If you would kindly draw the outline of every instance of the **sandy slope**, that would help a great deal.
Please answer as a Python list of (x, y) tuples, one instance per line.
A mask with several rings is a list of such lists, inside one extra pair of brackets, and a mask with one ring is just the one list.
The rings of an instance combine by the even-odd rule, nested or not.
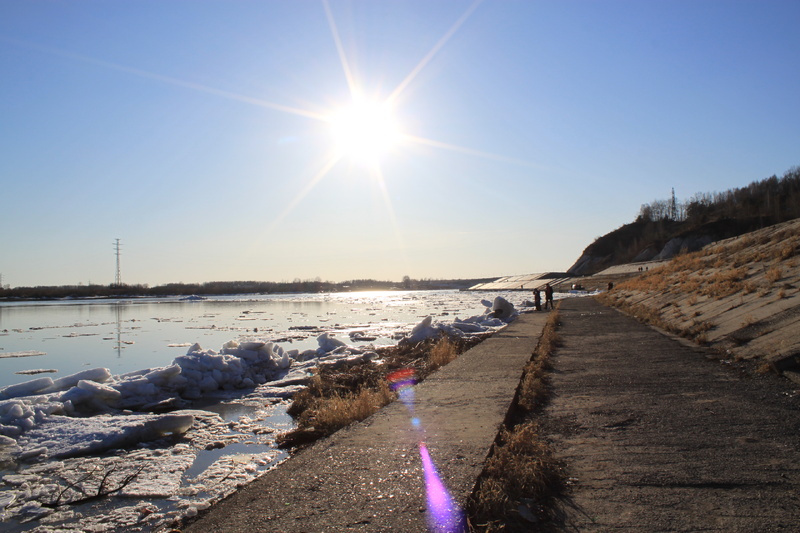
[(699, 252), (680, 256), (666, 264), (620, 284), (608, 294), (606, 301), (656, 325), (710, 347), (723, 357), (778, 362), (782, 370), (792, 366), (786, 362), (800, 352), (800, 227), (800, 219), (709, 245)]

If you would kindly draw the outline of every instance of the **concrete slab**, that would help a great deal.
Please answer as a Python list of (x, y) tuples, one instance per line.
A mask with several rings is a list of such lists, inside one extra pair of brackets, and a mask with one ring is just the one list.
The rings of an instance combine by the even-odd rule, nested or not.
[(436, 530), (427, 496), (432, 479), (423, 472), (421, 447), (428, 451), (440, 478), (457, 506), (463, 507), (482, 469), (491, 446), (512, 402), (525, 365), (530, 359), (546, 320), (547, 313), (528, 313), (412, 388), (412, 394), (386, 407), (365, 421), (351, 426), (299, 453), (219, 504), (183, 530), (189, 532), (339, 532), (343, 531), (420, 532)]
[(735, 368), (708, 359), (705, 351), (687, 346), (587, 297), (563, 300), (560, 309), (562, 345), (553, 359), (552, 398), (544, 413), (543, 428), (551, 440), (556, 456), (565, 462), (573, 486), (564, 509), (563, 531), (717, 531), (800, 531), (800, 404), (800, 399), (791, 384), (773, 375), (742, 376)]

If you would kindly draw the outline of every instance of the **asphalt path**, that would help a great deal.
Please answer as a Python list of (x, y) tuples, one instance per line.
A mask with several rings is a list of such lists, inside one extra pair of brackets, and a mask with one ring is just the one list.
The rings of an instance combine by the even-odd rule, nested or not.
[(563, 300), (560, 309), (562, 346), (555, 352), (551, 402), (543, 414), (543, 429), (549, 436), (556, 456), (565, 463), (571, 489), (562, 507), (563, 519), (560, 529), (568, 531), (702, 531), (737, 532), (800, 531), (800, 401), (796, 385), (774, 375), (749, 375), (733, 362), (721, 362), (700, 349), (650, 328), (589, 298)]

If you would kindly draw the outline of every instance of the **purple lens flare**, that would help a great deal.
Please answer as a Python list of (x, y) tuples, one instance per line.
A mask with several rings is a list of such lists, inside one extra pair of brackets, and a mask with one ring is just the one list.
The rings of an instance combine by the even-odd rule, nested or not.
[(462, 533), (467, 531), (464, 514), (451, 496), (441, 480), (426, 446), (423, 442), (419, 442), (419, 447), (423, 468), (427, 499), (427, 507), (429, 531), (436, 533)]
[[(440, 478), (424, 440), (420, 440), (418, 445), (423, 469), (427, 506), (428, 530), (433, 533), (464, 533), (468, 532), (464, 513), (456, 503)], [(401, 401), (405, 404), (411, 415), (411, 425), (419, 431), (419, 438), (423, 439), (424, 431), (421, 426), (421, 420), (414, 415), (414, 387), (416, 380), (414, 369), (406, 368), (391, 373), (387, 377), (391, 389), (397, 392)]]
[[(416, 383), (415, 373), (414, 369), (408, 368), (395, 371), (388, 375), (386, 379), (388, 380), (392, 390), (398, 392), (399, 398), (413, 415), (414, 391), (414, 386)], [(418, 426), (418, 424), (413, 425)]]

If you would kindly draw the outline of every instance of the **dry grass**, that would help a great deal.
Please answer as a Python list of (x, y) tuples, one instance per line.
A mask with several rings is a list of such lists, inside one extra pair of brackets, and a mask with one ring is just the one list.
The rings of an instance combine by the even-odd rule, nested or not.
[(534, 518), (539, 520), (548, 518), (548, 499), (563, 486), (560, 464), (539, 434), (537, 424), (531, 421), (517, 426), (512, 430), (503, 429), (482, 474), (478, 488), (472, 496), (470, 518), (473, 531), (530, 531), (532, 524), (522, 516), (519, 510), (520, 505), (524, 505)]
[(748, 274), (748, 269), (743, 266), (736, 268), (722, 269), (708, 279), (702, 289), (701, 294), (712, 298), (719, 299), (729, 296), (738, 292), (742, 292), (744, 288), (744, 283)]
[[(615, 290), (599, 297), (602, 302), (657, 327), (693, 340), (712, 349), (745, 351), (744, 345), (751, 339), (740, 330), (751, 329), (758, 322), (752, 316), (757, 308), (760, 320), (764, 320), (773, 314), (785, 312), (798, 291), (800, 256), (800, 219), (765, 229), (734, 239), (727, 239), (706, 247), (699, 252), (682, 255), (656, 269), (615, 284)], [(741, 307), (738, 313), (728, 312)], [(680, 314), (675, 303), (680, 303)], [(769, 307), (777, 301), (780, 305)]]
[(297, 428), (276, 437), (280, 447), (291, 448), (312, 442), (354, 422), (363, 420), (396, 398), (396, 394), (390, 389), (386, 376), (398, 369), (411, 370), (416, 380), (421, 381), (431, 372), (450, 361), (485, 338), (485, 335), (466, 338), (453, 339), (445, 337), (429, 340), (413, 345), (401, 345), (379, 349), (383, 364), (364, 363), (343, 369), (326, 366), (318, 367), (306, 388), (297, 393), (287, 411), (297, 422)]
[(322, 432), (331, 433), (354, 422), (364, 420), (372, 414), (395, 399), (396, 395), (389, 387), (386, 381), (382, 381), (376, 390), (365, 388), (356, 393), (338, 395), (320, 400), (314, 409), (304, 412), (299, 421), (302, 426), (313, 427)]
[(429, 369), (434, 370), (449, 363), (457, 357), (458, 353), (456, 344), (447, 337), (443, 337), (440, 341), (436, 343), (430, 351), (428, 358)]
[(560, 339), (557, 332), (557, 325), (560, 319), (559, 312), (555, 311), (550, 314), (538, 344), (534, 352), (532, 360), (526, 365), (521, 382), (518, 403), (519, 407), (526, 411), (530, 412), (543, 405), (549, 393), (548, 387), (549, 383), (548, 374), (550, 367), (550, 356), (560, 343)]
[(563, 473), (561, 464), (557, 461), (549, 447), (539, 433), (534, 414), (545, 404), (549, 392), (547, 375), (550, 368), (550, 357), (560, 343), (557, 328), (560, 318), (557, 310), (550, 314), (530, 363), (526, 366), (517, 397), (516, 410), (500, 433), (468, 504), (471, 530), (482, 532), (509, 531), (530, 531), (533, 522), (544, 522), (552, 517), (553, 501), (563, 489)]
[(707, 320), (696, 320), (702, 313), (696, 310), (694, 314), (695, 318), (686, 325), (682, 325), (673, 320), (667, 319), (660, 309), (655, 309), (642, 304), (632, 304), (617, 296), (605, 293), (595, 296), (603, 304), (615, 307), (638, 320), (682, 337), (690, 339), (699, 344), (704, 345), (709, 341), (707, 333), (715, 328), (716, 324)]
[(743, 319), (741, 323), (741, 327), (743, 328), (748, 327), (756, 323), (757, 321), (753, 316), (752, 314), (747, 314)]
[(798, 244), (798, 240), (797, 238), (781, 246), (778, 252), (778, 260), (786, 260), (793, 256), (797, 254)]
[(783, 275), (783, 269), (779, 266), (775, 266), (766, 271), (765, 277), (770, 284), (773, 284), (782, 279)]

